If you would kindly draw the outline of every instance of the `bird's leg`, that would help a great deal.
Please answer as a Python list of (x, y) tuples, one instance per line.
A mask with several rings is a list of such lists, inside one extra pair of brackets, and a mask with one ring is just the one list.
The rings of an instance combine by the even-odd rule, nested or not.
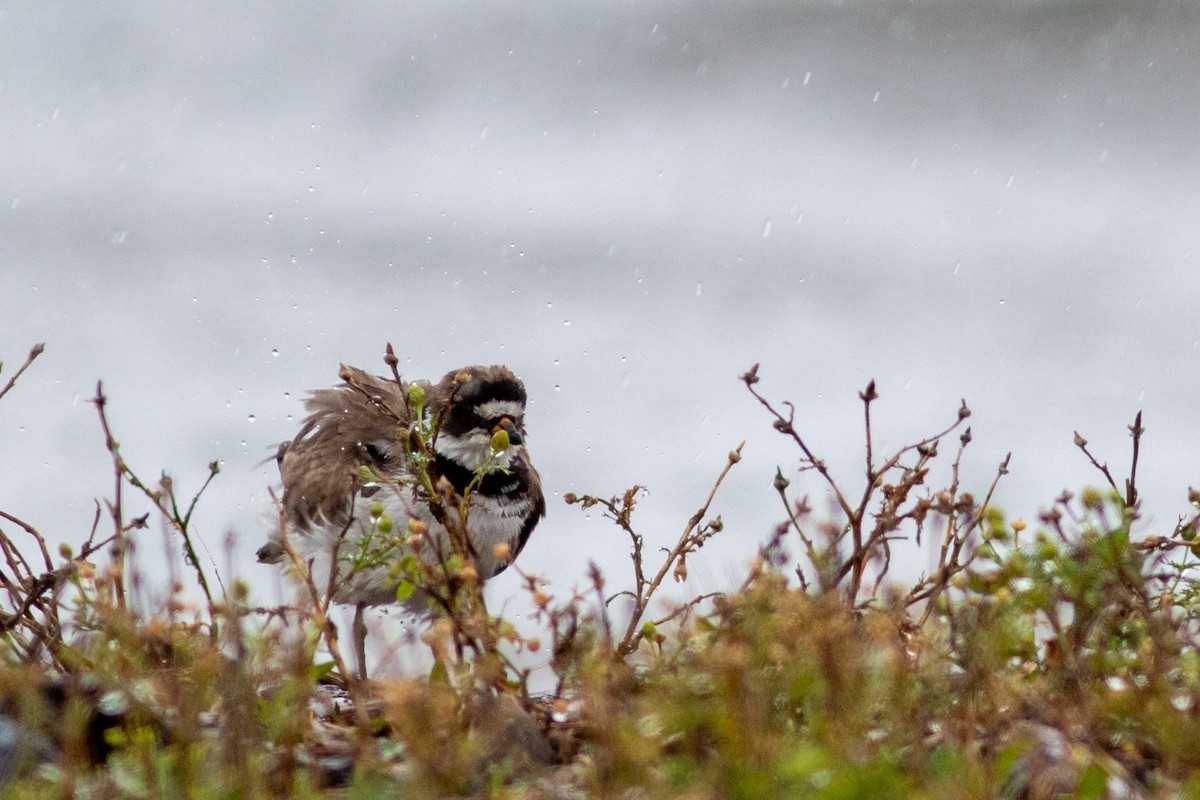
[(367, 634), (367, 628), (365, 620), (365, 604), (360, 602), (356, 606), (353, 624), (353, 630), (355, 653), (357, 663), (358, 679), (365, 682), (367, 674), (365, 643)]

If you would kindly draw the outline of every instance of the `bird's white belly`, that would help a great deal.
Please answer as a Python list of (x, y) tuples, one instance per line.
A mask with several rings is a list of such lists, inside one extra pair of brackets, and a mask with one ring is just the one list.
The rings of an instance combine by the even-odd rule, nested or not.
[[(447, 529), (434, 519), (426, 503), (413, 500), (407, 490), (389, 487), (369, 498), (361, 497), (356, 501), (354, 518), (348, 527), (343, 524), (315, 524), (308, 530), (291, 532), (290, 540), (300, 557), (310, 564), (313, 581), (318, 593), (324, 595), (330, 586), (330, 572), (337, 552), (337, 572), (334, 578), (334, 598), (337, 602), (379, 605), (396, 602), (396, 588), (401, 576), (393, 575), (390, 568), (408, 550), (404, 545), (395, 546), (391, 543), (408, 535), (408, 519), (416, 519), (425, 524), (428, 538), (419, 554), (427, 564), (445, 559), (454, 553)], [(494, 554), (495, 545), (507, 544), (515, 557), (519, 537), (531, 505), (529, 500), (518, 501), (475, 495), (472, 500), (468, 516), (468, 533), (475, 555), (476, 569), (481, 579), (486, 580), (502, 566)], [(370, 547), (391, 557), (382, 564), (356, 568), (353, 561), (362, 550), (365, 539)], [(381, 533), (369, 512), (377, 502), (393, 522), (391, 539)], [(404, 604), (413, 612), (425, 610), (425, 599), (418, 594)]]

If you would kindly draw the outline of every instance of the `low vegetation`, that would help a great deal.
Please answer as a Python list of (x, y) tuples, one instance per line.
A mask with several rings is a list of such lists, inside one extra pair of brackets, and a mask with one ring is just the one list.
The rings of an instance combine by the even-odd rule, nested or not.
[[(877, 453), (871, 426), (878, 398), (873, 382), (858, 395), (865, 431), (862, 472), (840, 477), (810, 447), (790, 405), (762, 392), (757, 366), (740, 378), (764, 411), (764, 435), (783, 435), (795, 443), (797, 464), (783, 465), (761, 501), (778, 506), (781, 523), (731, 591), (664, 603), (665, 587), (685, 581), (690, 557), (723, 532), (718, 489), (742, 457), (735, 447), (673, 545), (649, 549), (636, 521), (639, 486), (615, 495), (567, 495), (567, 504), (601, 511), (630, 545), (630, 575), (553, 576), (553, 586), (582, 586), (566, 596), (521, 573), (536, 610), (532, 634), (488, 610), (461, 528), (449, 563), (429, 566), (402, 555), (418, 530), (381, 517), (372, 540), (343, 564), (347, 571), (394, 560), (399, 594), (428, 596), (432, 617), (420, 640), (435, 664), (429, 674), (360, 682), (346, 665), (330, 615), (332, 587), (314, 585), (298, 557), (291, 565), (302, 591), (293, 607), (260, 608), (243, 582), (222, 583), (196, 557), (192, 516), (207, 482), (186, 500), (165, 474), (155, 482), (141, 479), (108, 424), (102, 386), (93, 399), (113, 464), (113, 495), (98, 502), (92, 529), (54, 551), (37, 525), (0, 510), (0, 796), (15, 798), (489, 797), (504, 798), (1200, 798), (1200, 598), (1196, 584), (1199, 514), (1159, 531), (1139, 520), (1137, 464), (1143, 429), (1140, 413), (1133, 425), (1129, 476), (1117, 479), (1077, 433), (1074, 443), (1098, 470), (1102, 487), (1060, 494), (1034, 520), (1009, 519), (991, 501), (1008, 459), (988, 486), (962, 487), (959, 472), (972, 438), (966, 403), (933, 435), (893, 452)], [(132, 557), (142, 538), (159, 528), (171, 532), (188, 566), (152, 604)], [(436, 419), (407, 433), (410, 464), (439, 520), (470, 513), (429, 474)], [(892, 551), (902, 539), (934, 550), (937, 566), (910, 586), (890, 578)], [(554, 673), (552, 692), (531, 694), (529, 664), (537, 659)], [(831, 511), (815, 512), (799, 485), (835, 499)], [(0, 402), (42, 350), (38, 346), (0, 389)]]

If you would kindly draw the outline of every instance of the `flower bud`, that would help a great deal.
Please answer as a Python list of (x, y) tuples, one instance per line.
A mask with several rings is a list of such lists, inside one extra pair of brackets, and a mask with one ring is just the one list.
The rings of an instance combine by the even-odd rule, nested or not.
[(501, 427), (493, 433), (491, 440), (491, 448), (494, 453), (502, 452), (508, 448), (510, 444), (510, 438), (508, 432)]
[(426, 394), (424, 387), (419, 384), (409, 384), (407, 392), (407, 396), (409, 404), (415, 407), (419, 407), (424, 405)]

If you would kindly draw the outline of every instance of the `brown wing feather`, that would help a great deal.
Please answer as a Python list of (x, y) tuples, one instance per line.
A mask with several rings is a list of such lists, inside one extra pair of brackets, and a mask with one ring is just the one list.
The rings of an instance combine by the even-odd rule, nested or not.
[(338, 387), (314, 391), (305, 403), (309, 414), (302, 428), (284, 453), (280, 466), (283, 485), (283, 506), (289, 522), (304, 529), (314, 522), (325, 521), (339, 523), (345, 520), (350, 512), (353, 494), (358, 487), (358, 472), (361, 465), (381, 466), (372, 454), (380, 441), (395, 446), (397, 438), (408, 426), (410, 414), (406, 405), (406, 387), (355, 368), (343, 366), (340, 373), (344, 383)]

